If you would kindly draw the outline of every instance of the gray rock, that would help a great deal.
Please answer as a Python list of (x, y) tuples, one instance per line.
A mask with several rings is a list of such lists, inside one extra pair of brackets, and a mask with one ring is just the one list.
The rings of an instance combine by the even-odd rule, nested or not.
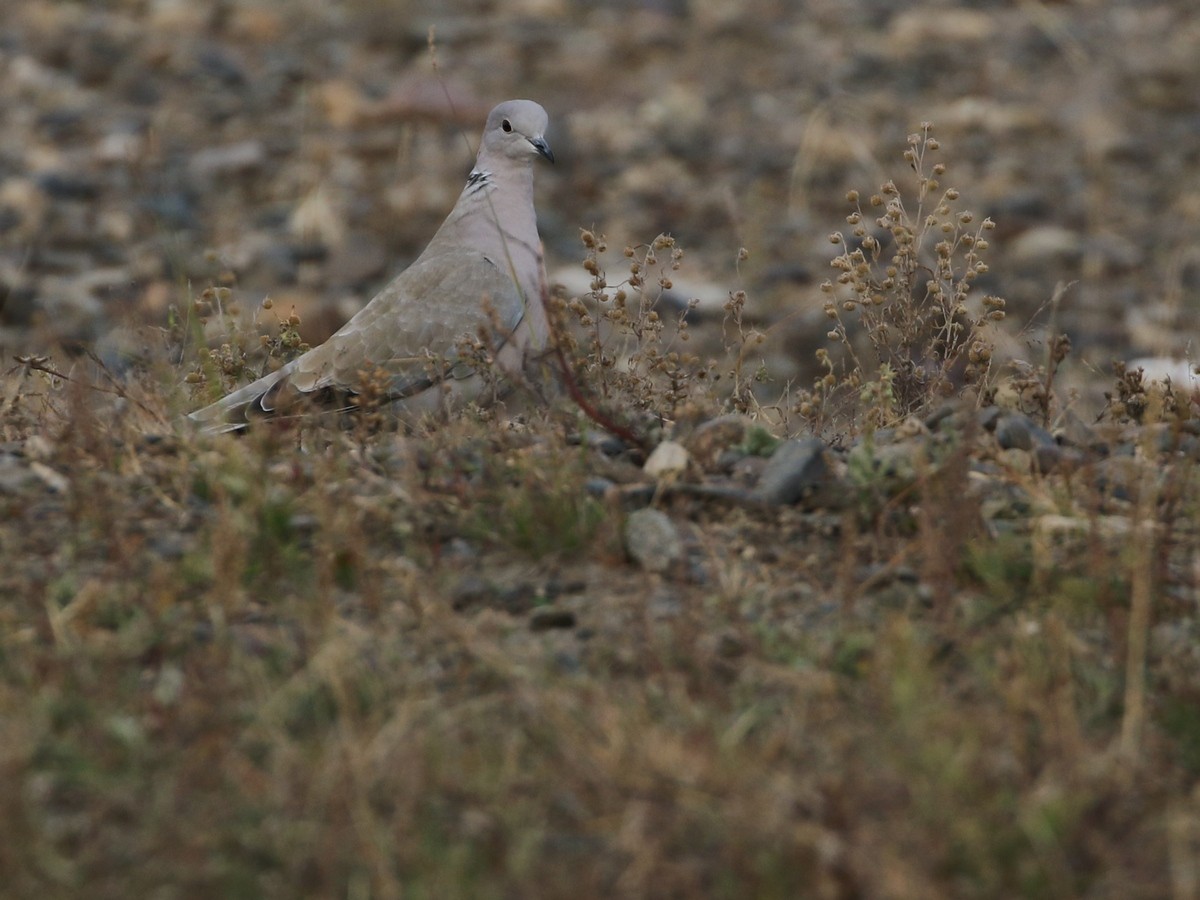
[(601, 477), (591, 477), (586, 480), (584, 484), (584, 490), (590, 496), (595, 498), (602, 499), (607, 495), (610, 490), (616, 487), (615, 483), (609, 479)]
[(715, 460), (714, 467), (716, 471), (728, 474), (733, 473), (736, 468), (748, 458), (765, 464), (765, 459), (761, 457), (749, 457), (743, 452), (736, 448), (729, 448), (722, 451)]
[(761, 480), (762, 474), (768, 463), (768, 459), (756, 456), (745, 456), (736, 460), (728, 469), (729, 474), (738, 485), (747, 488), (758, 484)]
[(503, 611), (511, 615), (523, 615), (535, 607), (539, 600), (538, 592), (534, 586), (524, 582), (511, 585), (502, 585), (494, 583), (476, 574), (466, 574), (451, 588), (449, 596), (452, 608), (457, 612), (466, 612), (485, 608)]
[(1025, 265), (1073, 264), (1078, 262), (1084, 251), (1084, 240), (1078, 232), (1060, 226), (1048, 225), (1030, 228), (1009, 241), (1008, 251), (1017, 263)]
[(1033, 450), (1033, 458), (1038, 471), (1045, 474), (1055, 471), (1073, 471), (1083, 464), (1086, 460), (1085, 454), (1076, 448), (1060, 446), (1056, 444), (1043, 445), (1038, 443)]
[(825, 445), (821, 440), (811, 438), (804, 440), (790, 440), (781, 444), (767, 461), (754, 493), (757, 499), (772, 505), (790, 505), (814, 494), (829, 481), (831, 473)]
[(580, 443), (590, 448), (597, 450), (605, 456), (610, 457), (620, 456), (629, 450), (629, 446), (621, 439), (607, 432), (598, 430), (588, 430), (571, 441)]
[(450, 592), (451, 607), (457, 611), (462, 611), (471, 607), (483, 605), (493, 596), (494, 590), (489, 583), (477, 575), (469, 574), (460, 579), (453, 587)]
[(259, 140), (246, 140), (226, 145), (206, 148), (195, 152), (188, 164), (189, 173), (195, 178), (202, 180), (247, 173), (259, 170), (268, 161), (265, 145)]
[(977, 420), (978, 424), (986, 430), (990, 431), (994, 431), (997, 423), (1003, 415), (1003, 410), (995, 406), (990, 406), (979, 410)]
[(997, 441), (1002, 449), (1018, 449), (1031, 451), (1036, 447), (1047, 447), (1056, 446), (1056, 442), (1052, 434), (1037, 425), (1025, 415), (1018, 413), (1008, 413), (999, 418), (995, 425), (995, 434)]
[(662, 620), (674, 618), (680, 615), (684, 609), (684, 605), (678, 594), (671, 590), (658, 590), (650, 598), (647, 604), (647, 611), (652, 618)]
[(530, 629), (535, 632), (557, 629), (569, 629), (574, 627), (576, 623), (576, 617), (572, 611), (551, 607), (539, 607), (533, 611), (529, 621)]
[(36, 177), (36, 184), (49, 197), (56, 200), (87, 201), (96, 199), (101, 191), (99, 183), (89, 176), (76, 173), (51, 171)]
[(146, 211), (165, 229), (179, 230), (194, 229), (200, 226), (199, 209), (196, 197), (191, 192), (180, 190), (149, 194), (135, 200), (135, 205)]
[(1011, 415), (1005, 415), (996, 420), (994, 431), (997, 441), (1002, 449), (1016, 449), (1029, 450), (1034, 446), (1028, 421), (1023, 416)]
[(627, 518), (625, 530), (625, 546), (629, 557), (647, 571), (661, 573), (666, 572), (682, 559), (684, 551), (683, 543), (677, 528), (669, 517), (659, 509), (645, 508), (631, 513)]
[(923, 424), (930, 430), (948, 429), (961, 426), (965, 422), (964, 411), (961, 404), (949, 403), (944, 403), (933, 410), (923, 418)]
[(1093, 483), (1100, 492), (1108, 497), (1123, 502), (1132, 502), (1136, 500), (1138, 490), (1142, 477), (1143, 462), (1130, 455), (1119, 455), (1097, 462), (1094, 470)]

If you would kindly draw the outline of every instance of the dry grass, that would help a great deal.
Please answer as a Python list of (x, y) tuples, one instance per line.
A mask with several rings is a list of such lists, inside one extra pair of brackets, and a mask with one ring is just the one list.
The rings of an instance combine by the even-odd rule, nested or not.
[[(1196, 846), (1194, 808), (1186, 798), (1200, 768), (1194, 642), (1148, 643), (1153, 627), (1189, 623), (1175, 568), (1195, 559), (1195, 468), (1173, 464), (1166, 483), (1141, 486), (1127, 521), (1142, 540), (1112, 554), (1099, 525), (1067, 536), (1084, 553), (1039, 549), (1036, 531), (989, 535), (959, 508), (966, 468), (932, 465), (902, 507), (918, 516), (914, 529), (886, 498), (857, 518), (742, 512), (679, 501), (668, 508), (695, 536), (691, 572), (668, 580), (631, 569), (620, 554), (621, 509), (588, 499), (581, 480), (601, 463), (549, 419), (509, 432), (481, 415), (417, 436), (381, 435), (365, 449), (353, 434), (326, 433), (327, 449), (307, 452), (267, 431), (244, 440), (146, 439), (146, 415), (128, 402), (10, 374), (5, 440), (21, 440), (28, 482), (3, 494), (3, 745), (0, 856), (9, 896), (729, 896), (1166, 896), (1186, 879)], [(548, 603), (574, 613), (574, 630), (532, 630), (531, 613)], [(464, 611), (454, 611), (465, 578), (481, 582)], [(1076, 509), (1103, 502), (1090, 494), (1049, 500)]]

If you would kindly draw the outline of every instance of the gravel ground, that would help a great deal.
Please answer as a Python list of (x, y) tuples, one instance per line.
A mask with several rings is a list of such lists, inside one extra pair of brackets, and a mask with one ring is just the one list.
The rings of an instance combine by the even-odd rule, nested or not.
[[(748, 290), (750, 315), (772, 327), (764, 355), (777, 380), (807, 374), (825, 333), (819, 284), (828, 276), (829, 232), (845, 228), (846, 190), (872, 191), (890, 177), (903, 187), (905, 136), (932, 120), (953, 183), (970, 209), (997, 220), (985, 290), (1008, 298), (1009, 355), (1041, 360), (1046, 328), (1067, 330), (1075, 347), (1062, 378), (1076, 387), (1104, 386), (1111, 359), (1188, 354), (1198, 309), (1200, 188), (1200, 20), (1187, 2), (929, 2), (727, 0), (452, 2), (196, 2), (127, 0), (98, 4), (11, 0), (0, 23), (0, 349), (7, 355), (94, 344), (110, 363), (164, 352), (151, 327), (165, 324), (168, 308), (212, 284), (229, 283), (239, 304), (254, 309), (265, 295), (302, 316), (306, 338), (319, 341), (419, 252), (459, 191), (480, 122), (492, 103), (514, 95), (536, 98), (551, 111), (557, 166), (539, 172), (539, 216), (552, 273), (578, 272), (580, 227), (602, 231), (616, 249), (670, 231), (688, 251), (680, 289), (719, 306), (731, 288)], [(1059, 282), (1073, 284), (1053, 316), (1046, 305)]]

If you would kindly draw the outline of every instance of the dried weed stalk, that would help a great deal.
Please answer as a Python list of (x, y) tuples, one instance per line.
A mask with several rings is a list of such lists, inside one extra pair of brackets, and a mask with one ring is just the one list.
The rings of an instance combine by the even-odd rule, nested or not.
[[(301, 318), (293, 309), (286, 317), (278, 313), (270, 296), (264, 298), (248, 327), (242, 322), (240, 305), (231, 299), (231, 289), (226, 286), (209, 286), (189, 301), (185, 312), (172, 306), (169, 316), (167, 334), (172, 343), (180, 348), (180, 355), (186, 357), (189, 343), (197, 347), (190, 370), (184, 377), (184, 383), (190, 387), (192, 402), (211, 402), (232, 390), (274, 370), (310, 349), (299, 333)], [(208, 347), (204, 338), (212, 325), (223, 338), (215, 348)], [(274, 318), (273, 322), (258, 313), (268, 313)]]
[(621, 254), (626, 272), (619, 282), (611, 281), (603, 263), (608, 246), (605, 236), (585, 229), (580, 237), (586, 252), (582, 265), (591, 277), (590, 291), (580, 297), (554, 300), (550, 305), (555, 341), (568, 370), (567, 377), (594, 398), (606, 414), (631, 422), (635, 431), (708, 417), (728, 407), (748, 412), (752, 405), (745, 368), (749, 350), (763, 342), (762, 334), (744, 326), (741, 315), (747, 299), (744, 291), (734, 292), (726, 306), (726, 332), (736, 335), (726, 346), (726, 361), (705, 358), (689, 349), (689, 315), (699, 303), (694, 298), (668, 313), (665, 294), (674, 287), (672, 277), (681, 267), (685, 252), (671, 235), (661, 234), (648, 244), (626, 246)]
[(916, 174), (916, 208), (911, 212), (895, 182), (888, 181), (863, 204), (858, 191), (848, 193), (850, 234), (835, 232), (829, 240), (842, 251), (830, 263), (839, 274), (821, 286), (827, 297), (824, 310), (831, 323), (828, 338), (841, 353), (820, 349), (816, 357), (826, 372), (794, 403), (794, 411), (817, 428), (837, 427), (850, 431), (887, 424), (922, 410), (959, 387), (983, 385), (991, 373), (993, 343), (986, 332), (989, 325), (1004, 319), (1005, 300), (990, 295), (972, 303), (976, 280), (989, 270), (983, 259), (994, 223), (961, 207), (957, 189), (940, 187), (946, 164), (930, 160), (940, 146), (927, 122), (920, 132), (909, 136), (904, 158)]

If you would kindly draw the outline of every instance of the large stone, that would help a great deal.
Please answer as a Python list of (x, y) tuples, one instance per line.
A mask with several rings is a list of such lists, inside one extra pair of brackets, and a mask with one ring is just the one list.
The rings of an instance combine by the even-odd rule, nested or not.
[(625, 546), (629, 557), (647, 571), (661, 573), (666, 572), (682, 559), (684, 550), (682, 540), (676, 527), (668, 515), (658, 509), (644, 508), (631, 513), (627, 518), (625, 532)]
[(814, 494), (830, 480), (831, 472), (825, 444), (817, 439), (811, 438), (804, 440), (790, 440), (781, 444), (767, 461), (753, 495), (770, 505), (790, 505)]

